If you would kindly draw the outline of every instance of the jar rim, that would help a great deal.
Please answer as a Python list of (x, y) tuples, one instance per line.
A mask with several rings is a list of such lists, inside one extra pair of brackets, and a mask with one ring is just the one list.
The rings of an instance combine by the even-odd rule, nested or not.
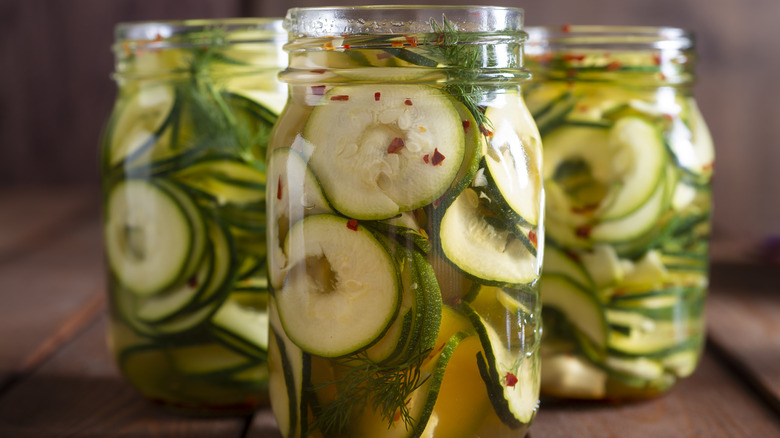
[(503, 6), (465, 5), (365, 5), (363, 6), (348, 6), (298, 7), (289, 9), (284, 21), (285, 28), (289, 31), (292, 38), (303, 37), (324, 37), (340, 35), (371, 34), (381, 35), (388, 34), (431, 33), (430, 20), (442, 20), (443, 15), (460, 32), (522, 32), (524, 13), (522, 8)]
[(201, 45), (205, 42), (203, 37), (199, 38), (198, 35), (205, 35), (219, 29), (225, 36), (222, 42), (228, 44), (280, 41), (286, 40), (286, 32), (283, 27), (283, 18), (223, 18), (221, 19), (200, 19), (123, 22), (116, 24), (114, 33), (116, 42), (140, 43), (150, 49), (158, 49), (176, 47), (188, 47)]
[(694, 35), (692, 31), (683, 28), (663, 26), (624, 26), (602, 25), (564, 25), (562, 26), (529, 26), (525, 30), (528, 35), (526, 46), (531, 52), (536, 48), (557, 48), (566, 47), (589, 48), (620, 48), (688, 50), (694, 47)]

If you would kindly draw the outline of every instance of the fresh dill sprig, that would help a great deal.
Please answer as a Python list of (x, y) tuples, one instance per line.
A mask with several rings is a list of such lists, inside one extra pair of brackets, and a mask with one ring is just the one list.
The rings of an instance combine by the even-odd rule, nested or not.
[(444, 86), (444, 90), (465, 105), (474, 118), (477, 125), (483, 133), (492, 130), (490, 122), (485, 115), (485, 107), (480, 105), (476, 99), (484, 93), (484, 87), (478, 84), (479, 74), (475, 70), (484, 65), (484, 54), (481, 47), (462, 38), (462, 33), (443, 15), (441, 25), (433, 17), (429, 22), (436, 39), (430, 47), (436, 52), (436, 57), (443, 60), (446, 65), (458, 68), (453, 73), (454, 77)]
[(365, 408), (373, 408), (388, 424), (388, 429), (396, 420), (402, 420), (407, 430), (413, 427), (414, 419), (409, 411), (408, 400), (412, 393), (422, 385), (428, 377), (422, 377), (421, 366), (431, 350), (427, 350), (416, 355), (399, 365), (383, 365), (373, 362), (363, 353), (347, 357), (348, 368), (339, 380), (326, 383), (315, 389), (333, 385), (338, 389), (335, 398), (322, 405), (313, 424), (313, 429), (319, 429), (326, 436), (340, 436), (349, 423), (353, 414), (360, 415)]

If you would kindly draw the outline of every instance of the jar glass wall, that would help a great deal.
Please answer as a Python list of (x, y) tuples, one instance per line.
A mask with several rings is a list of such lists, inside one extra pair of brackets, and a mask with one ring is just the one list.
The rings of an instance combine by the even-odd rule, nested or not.
[(145, 396), (155, 402), (179, 409), (216, 413), (248, 412), (268, 401), (267, 388), (267, 289), (265, 233), (265, 154), (271, 129), (286, 100), (286, 88), (276, 77), (287, 61), (281, 48), (286, 38), (281, 19), (231, 19), (170, 22), (124, 23), (117, 26), (115, 46), (118, 97), (105, 132), (101, 153), (103, 209), (110, 303), (110, 345), (122, 374)]
[(284, 436), (365, 437), (369, 436), (504, 437), (523, 435), (538, 406), (540, 313), (537, 285), (543, 241), (542, 215), (541, 148), (538, 131), (520, 95), (520, 86), (529, 77), (522, 64), (522, 9), (483, 7), (357, 7), (292, 9), (287, 15), (289, 66), (280, 77), (289, 84), (290, 98), (272, 136), (268, 159), (268, 232), (271, 336), (269, 349), (271, 405)]
[(695, 57), (692, 35), (682, 29), (665, 28), (570, 26), (562, 28), (529, 28), (528, 63), (535, 79), (523, 92), (538, 125), (543, 140), (547, 238), (544, 271), (541, 284), (544, 309), (542, 394), (570, 398), (621, 400), (651, 397), (667, 390), (695, 369), (704, 340), (703, 308), (708, 282), (708, 241), (710, 233), (711, 181), (714, 159), (712, 140), (691, 92)]

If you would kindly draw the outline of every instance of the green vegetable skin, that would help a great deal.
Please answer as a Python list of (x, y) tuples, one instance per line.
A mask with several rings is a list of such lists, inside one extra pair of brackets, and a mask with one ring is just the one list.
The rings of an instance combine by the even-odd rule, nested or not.
[[(506, 437), (522, 435), (535, 415), (538, 399), (539, 303), (535, 285), (541, 271), (535, 248), (543, 242), (538, 218), (541, 201), (540, 137), (516, 86), (469, 89), (436, 85), (435, 57), (447, 57), (440, 46), (426, 46), (422, 41), (435, 35), (395, 36), (381, 45), (392, 49), (349, 49), (350, 37), (319, 40), (330, 51), (294, 52), (284, 78), (291, 83), (291, 100), (278, 122), (271, 143), (268, 186), (269, 267), (272, 287), (271, 328), (275, 345), (271, 358), (271, 405), (285, 437)], [(450, 38), (452, 29), (444, 29), (440, 38)]]
[(539, 125), (544, 146), (547, 244), (541, 287), (545, 332), (542, 345), (542, 394), (569, 398), (616, 399), (647, 398), (669, 389), (679, 379), (690, 374), (696, 366), (704, 337), (702, 310), (707, 284), (707, 258), (711, 203), (710, 183), (713, 164), (713, 144), (697, 107), (686, 88), (656, 88), (668, 78), (659, 72), (660, 57), (652, 52), (631, 52), (586, 53), (566, 52), (532, 57), (529, 65), (538, 80), (524, 90), (524, 97)]
[[(158, 403), (190, 411), (217, 413), (246, 413), (268, 402), (268, 282), (266, 273), (265, 216), (265, 154), (269, 134), (286, 97), (286, 90), (276, 79), (279, 47), (274, 43), (222, 45), (213, 42), (232, 36), (218, 26), (206, 29), (197, 25), (193, 32), (172, 36), (173, 47), (153, 48), (155, 41), (126, 40), (118, 52), (119, 96), (107, 128), (102, 149), (105, 237), (109, 270), (109, 293), (111, 304), (110, 343), (122, 373), (144, 395)], [(268, 31), (253, 31), (256, 38), (268, 38)]]

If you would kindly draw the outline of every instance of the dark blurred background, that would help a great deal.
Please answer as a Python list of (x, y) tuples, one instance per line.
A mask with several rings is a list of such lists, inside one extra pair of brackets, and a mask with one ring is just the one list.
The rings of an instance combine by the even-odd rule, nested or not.
[[(249, 16), (282, 17), (287, 7), (341, 4), (363, 4), (363, 0), (347, 0), (331, 3), (307, 0), (0, 0), (0, 188), (12, 186), (98, 186), (97, 151), (102, 127), (110, 111), (116, 90), (110, 75), (114, 65), (111, 50), (114, 24), (123, 21)], [(717, 156), (715, 184), (715, 237), (759, 239), (780, 233), (780, 88), (776, 82), (780, 75), (780, 47), (777, 43), (780, 12), (780, 0), (521, 0), (467, 1), (422, 1), (427, 4), (492, 4), (525, 8), (527, 25), (604, 24), (675, 26), (692, 29), (698, 37), (698, 82), (694, 90), (715, 139)], [(387, 3), (412, 3), (405, 0)]]

